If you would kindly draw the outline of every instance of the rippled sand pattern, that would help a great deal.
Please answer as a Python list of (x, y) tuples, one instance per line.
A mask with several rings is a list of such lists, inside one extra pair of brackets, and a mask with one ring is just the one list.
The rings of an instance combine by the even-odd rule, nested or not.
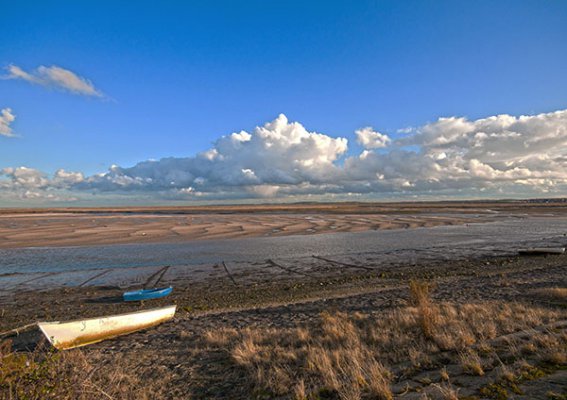
[(562, 201), (545, 201), (537, 202), (442, 202), (420, 203), (341, 203), (266, 205), (118, 208), (20, 210), (0, 209), (0, 248), (51, 246), (65, 246), (185, 241), (189, 240), (298, 235), (339, 232), (357, 232), (373, 230), (427, 227), (493, 221), (503, 217), (533, 215), (564, 215), (567, 207)]
[[(222, 239), (267, 236), (279, 236), (339, 232), (356, 232), (381, 229), (397, 229), (459, 224), (471, 222), (473, 218), (449, 216), (359, 215), (354, 214), (340, 215), (323, 214), (314, 216), (271, 214), (215, 214), (191, 215), (97, 215), (56, 214), (29, 215), (0, 215), (0, 248), (39, 246), (70, 246), (74, 245), (130, 243), (209, 239)], [(477, 217), (474, 222), (479, 222)]]

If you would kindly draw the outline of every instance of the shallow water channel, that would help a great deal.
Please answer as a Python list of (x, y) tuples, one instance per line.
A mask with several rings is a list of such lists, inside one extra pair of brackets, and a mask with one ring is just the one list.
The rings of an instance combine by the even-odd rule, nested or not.
[(512, 217), (496, 222), (426, 228), (372, 231), (352, 233), (339, 233), (238, 239), (190, 241), (183, 243), (130, 244), (95, 246), (0, 249), (0, 275), (72, 271), (107, 268), (123, 268), (171, 265), (190, 265), (221, 262), (251, 262), (269, 259), (298, 258), (314, 255), (326, 256), (368, 254), (376, 256), (382, 253), (391, 255), (399, 252), (402, 258), (405, 250), (429, 250), (439, 253), (440, 257), (450, 259), (477, 249), (497, 255), (503, 252), (513, 252), (520, 247), (530, 245), (567, 245), (567, 217), (530, 217), (522, 218)]

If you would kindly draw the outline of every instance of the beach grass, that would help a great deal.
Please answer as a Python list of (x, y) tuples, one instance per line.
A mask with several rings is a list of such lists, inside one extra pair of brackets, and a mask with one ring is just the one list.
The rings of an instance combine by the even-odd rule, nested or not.
[[(418, 382), (425, 398), (456, 399), (469, 391), (492, 399), (522, 392), (521, 385), (544, 377), (567, 366), (567, 331), (554, 325), (566, 318), (565, 309), (517, 301), (484, 301), (460, 303), (434, 300), (435, 282), (413, 280), (402, 296), (406, 305), (346, 313), (338, 310), (323, 309), (311, 322), (290, 327), (256, 325), (240, 328), (228, 327), (206, 330), (197, 336), (181, 331), (176, 336), (180, 343), (175, 360), (178, 366), (197, 364), (202, 360), (215, 359), (223, 386), (247, 388), (239, 398), (335, 399), (348, 400), (369, 399), (390, 400), (400, 394), (419, 390), (407, 382)], [(8, 399), (170, 399), (174, 393), (192, 394), (192, 385), (207, 386), (209, 377), (201, 376), (199, 382), (180, 382), (175, 368), (168, 368), (159, 358), (152, 360), (151, 355), (137, 361), (138, 353), (134, 350), (113, 353), (110, 358), (103, 347), (58, 352), (41, 345), (33, 352), (14, 352), (6, 339), (0, 348), (0, 397)], [(562, 293), (554, 289), (544, 293)]]

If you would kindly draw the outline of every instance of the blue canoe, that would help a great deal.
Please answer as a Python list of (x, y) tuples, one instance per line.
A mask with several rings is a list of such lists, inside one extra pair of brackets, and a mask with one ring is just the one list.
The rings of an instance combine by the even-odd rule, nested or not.
[(123, 297), (124, 301), (138, 301), (154, 299), (164, 297), (168, 295), (172, 292), (172, 287), (165, 287), (167, 288), (151, 289), (145, 289), (123, 293)]

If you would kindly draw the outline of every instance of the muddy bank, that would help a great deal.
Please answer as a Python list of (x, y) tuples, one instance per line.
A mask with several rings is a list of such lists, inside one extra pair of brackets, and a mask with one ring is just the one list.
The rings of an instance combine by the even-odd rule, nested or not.
[[(86, 365), (93, 364), (106, 374), (117, 369), (126, 377), (131, 369), (137, 378), (142, 377), (156, 398), (227, 398), (240, 399), (257, 398), (293, 398), (293, 394), (276, 396), (273, 391), (286, 393), (274, 383), (267, 391), (259, 386), (258, 376), (234, 360), (234, 349), (246, 335), (256, 334), (258, 343), (273, 335), (275, 348), (284, 343), (278, 336), (319, 329), (322, 316), (337, 314), (367, 323), (412, 312), (408, 283), (412, 278), (432, 282), (432, 301), (455, 310), (465, 307), (465, 315), (471, 315), (469, 310), (510, 317), (510, 310), (525, 313), (532, 336), (513, 343), (512, 348), (540, 342), (549, 331), (557, 341), (567, 329), (567, 324), (556, 325), (567, 317), (565, 300), (540, 295), (545, 289), (567, 287), (567, 255), (543, 257), (493, 257), (402, 266), (374, 271), (345, 269), (338, 275), (330, 272), (325, 276), (301, 276), (291, 273), (285, 275), (285, 279), (268, 280), (245, 286), (226, 278), (184, 284), (179, 281), (171, 297), (142, 304), (127, 304), (120, 301), (121, 289), (113, 287), (69, 288), (38, 292), (22, 292), (2, 302), (0, 314), (3, 330), (36, 320), (67, 319), (116, 313), (176, 303), (179, 310), (174, 320), (157, 327), (87, 347), (74, 354)], [(511, 352), (507, 335), (514, 332), (513, 323), (519, 314), (511, 319), (512, 328), (501, 327), (503, 333), (492, 333), (489, 341), (473, 342), (473, 350), (482, 345), (498, 356), (482, 353), (482, 375), (467, 372), (460, 358), (463, 351), (420, 353), (421, 361), (385, 362), (391, 373), (389, 387), (396, 398), (420, 399), (425, 391), (432, 398), (442, 398), (437, 387), (447, 385), (442, 376), (450, 374), (450, 387), (471, 398), (492, 398), (479, 395), (484, 390), (511, 390), (499, 380), (498, 359), (508, 362), (516, 357)], [(514, 386), (526, 396), (517, 398), (544, 399), (547, 392), (564, 389), (567, 382), (560, 363), (542, 367), (535, 351), (521, 355), (526, 371), (535, 376)], [(22, 351), (33, 336), (12, 337)], [(128, 389), (129, 378), (125, 378), (121, 392), (136, 394), (135, 387)], [(469, 327), (481, 335), (487, 329), (480, 325)], [(563, 345), (544, 350), (559, 354)]]
[(122, 301), (123, 288), (112, 286), (75, 287), (36, 291), (19, 291), (0, 299), (0, 330), (6, 330), (38, 320), (62, 320), (119, 313), (177, 303), (179, 310), (176, 318), (184, 319), (196, 316), (227, 311), (317, 301), (321, 310), (327, 305), (345, 303), (362, 295), (373, 297), (379, 292), (397, 293), (406, 289), (410, 279), (434, 280), (439, 287), (436, 293), (439, 298), (465, 301), (476, 298), (485, 300), (521, 297), (522, 291), (543, 286), (567, 286), (567, 255), (541, 257), (530, 256), (485, 257), (455, 261), (433, 261), (419, 265), (373, 266), (368, 269), (341, 267), (313, 259), (312, 270), (294, 270), (292, 265), (276, 265), (262, 280), (255, 276), (246, 281), (246, 274), (231, 272), (236, 279), (230, 279), (221, 265), (217, 266), (218, 275), (200, 280), (180, 279), (174, 283), (174, 292), (166, 298), (140, 303), (126, 303)]

